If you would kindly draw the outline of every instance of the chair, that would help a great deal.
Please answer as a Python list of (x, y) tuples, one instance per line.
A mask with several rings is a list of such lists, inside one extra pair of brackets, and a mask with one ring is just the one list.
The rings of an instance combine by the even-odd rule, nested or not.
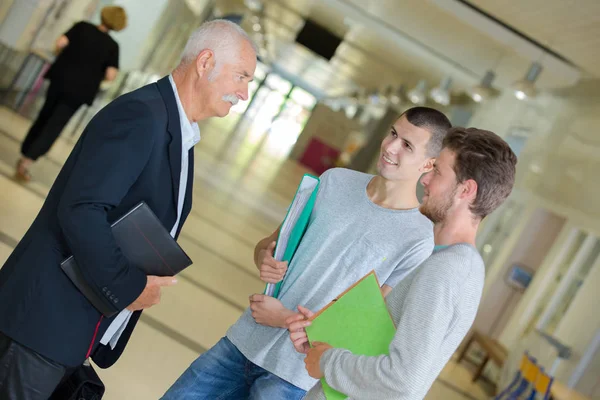
[[(548, 400), (550, 393), (550, 389), (553, 379), (547, 374), (543, 370), (538, 364), (536, 359), (531, 357), (526, 351), (522, 357), (519, 370), (515, 373), (515, 377), (503, 391), (495, 397), (495, 400), (535, 400), (539, 399)], [(537, 393), (543, 393), (543, 397), (539, 397)]]

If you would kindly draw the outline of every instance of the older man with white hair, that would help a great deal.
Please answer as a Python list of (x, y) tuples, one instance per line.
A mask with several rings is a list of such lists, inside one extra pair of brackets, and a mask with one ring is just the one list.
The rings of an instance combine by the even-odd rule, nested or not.
[[(161, 287), (176, 284), (174, 277), (147, 276), (123, 255), (111, 232), (111, 224), (141, 201), (149, 205), (166, 229), (176, 238), (191, 209), (193, 176), (193, 146), (201, 139), (197, 122), (216, 116), (226, 116), (233, 104), (248, 98), (248, 83), (252, 80), (256, 64), (256, 48), (240, 26), (227, 21), (215, 20), (204, 24), (192, 34), (184, 50), (181, 63), (169, 76), (116, 99), (99, 112), (87, 126), (52, 187), (38, 216), (0, 271), (0, 399), (48, 399), (57, 387), (90, 357), (101, 367), (106, 368), (113, 364), (121, 354), (142, 311), (159, 303)], [(59, 266), (68, 255), (73, 255), (87, 284), (118, 317), (105, 318), (71, 282)], [(120, 336), (111, 332), (119, 332), (124, 323), (126, 327)]]

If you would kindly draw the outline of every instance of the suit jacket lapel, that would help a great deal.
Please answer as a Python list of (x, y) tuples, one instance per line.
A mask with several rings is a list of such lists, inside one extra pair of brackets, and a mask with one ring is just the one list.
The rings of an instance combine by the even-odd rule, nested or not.
[(181, 168), (182, 140), (182, 135), (180, 121), (176, 99), (170, 82), (168, 76), (158, 81), (157, 84), (166, 106), (168, 117), (168, 124), (167, 128), (168, 132), (171, 136), (171, 140), (169, 146), (169, 160), (173, 185), (172, 188), (174, 203), (177, 207), (179, 191)]
[(182, 213), (182, 225), (190, 211), (192, 206), (193, 194), (194, 172), (194, 148), (192, 147), (189, 152), (188, 161), (189, 159), (189, 167), (187, 183), (185, 199), (183, 208)]

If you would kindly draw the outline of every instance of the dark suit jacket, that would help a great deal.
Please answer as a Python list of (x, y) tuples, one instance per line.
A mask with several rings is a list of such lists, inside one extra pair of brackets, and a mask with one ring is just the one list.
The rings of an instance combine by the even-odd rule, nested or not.
[[(90, 286), (116, 311), (124, 309), (140, 295), (146, 285), (146, 277), (139, 269), (125, 258), (116, 244), (110, 228), (110, 224), (143, 200), (148, 204), (169, 232), (177, 218), (177, 205), (181, 167), (182, 138), (176, 99), (167, 77), (118, 98), (98, 113), (89, 123), (58, 176), (34, 222), (0, 271), (0, 331), (19, 343), (65, 366), (76, 366), (83, 362), (90, 349), (98, 350), (98, 343), (111, 321), (100, 314), (75, 287), (60, 268), (60, 263), (72, 253)], [(115, 351), (99, 356), (101, 366), (109, 366), (118, 358), (139, 316), (136, 312)], [(191, 209), (193, 182), (193, 150), (190, 150), (188, 181), (182, 216), (177, 235)]]

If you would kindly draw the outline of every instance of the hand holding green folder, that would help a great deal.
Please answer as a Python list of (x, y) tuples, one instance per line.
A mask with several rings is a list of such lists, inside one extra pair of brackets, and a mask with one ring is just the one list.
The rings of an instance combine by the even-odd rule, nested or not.
[[(293, 257), (307, 228), (310, 217), (315, 203), (319, 185), (319, 178), (305, 174), (300, 183), (280, 230), (274, 254), (274, 258), (278, 261), (286, 261), (289, 263)], [(264, 294), (277, 298), (278, 297), (283, 280), (276, 284), (267, 284), (265, 290)]]
[[(396, 332), (393, 321), (389, 313), (374, 271), (372, 271), (339, 296), (328, 305), (312, 317), (312, 324), (305, 329), (310, 342), (324, 342), (334, 347), (350, 350), (353, 354), (370, 356), (389, 355), (389, 346)], [(345, 399), (346, 396), (327, 385), (325, 378), (321, 378), (327, 400)]]

